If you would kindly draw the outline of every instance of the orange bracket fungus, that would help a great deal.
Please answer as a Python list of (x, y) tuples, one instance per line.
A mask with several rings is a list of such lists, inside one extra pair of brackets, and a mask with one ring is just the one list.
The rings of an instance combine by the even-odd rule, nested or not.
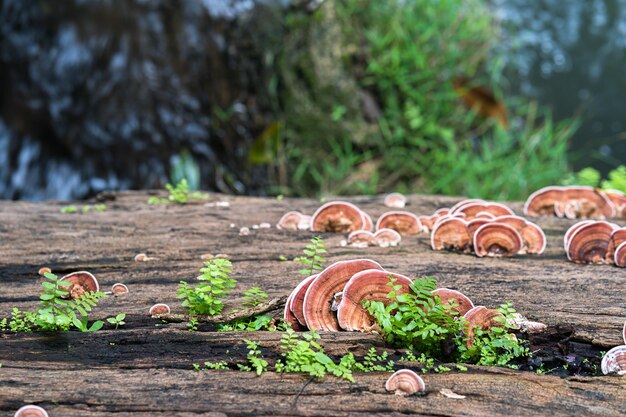
[(616, 249), (614, 255), (614, 261), (617, 266), (622, 267), (626, 267), (626, 242), (622, 242)]
[(38, 272), (39, 275), (43, 276), (47, 273), (51, 273), (52, 272), (50, 268), (48, 267), (43, 267), (39, 269)]
[(331, 310), (331, 304), (336, 293), (341, 292), (346, 284), (355, 273), (369, 269), (383, 269), (377, 262), (367, 259), (356, 259), (358, 260), (341, 261), (334, 263), (322, 271), (317, 277), (313, 279), (305, 294), (303, 305), (303, 311), (306, 324), (309, 329), (332, 331), (339, 331), (339, 326), (336, 318), (334, 314)]
[(492, 219), (481, 217), (477, 217), (467, 222), (466, 228), (472, 239), (476, 231), (480, 227), (485, 224), (492, 222)]
[(400, 234), (396, 230), (386, 228), (382, 228), (377, 231), (374, 235), (374, 244), (380, 247), (396, 246), (400, 243), (402, 238)]
[(157, 316), (165, 314), (170, 314), (171, 311), (169, 306), (167, 304), (159, 303), (154, 305), (150, 308), (149, 313), (152, 317)]
[(431, 234), (431, 246), (433, 250), (450, 250), (460, 252), (469, 253), (471, 250), (472, 240), (467, 228), (467, 223), (465, 220), (455, 217), (448, 217), (439, 220), (435, 225)]
[(306, 327), (301, 325), (291, 310), (292, 303), (296, 290), (294, 289), (287, 299), (285, 303), (283, 318), (284, 321), (291, 324), (291, 328), (296, 331), (306, 330)]
[(547, 242), (545, 234), (539, 226), (521, 217), (512, 215), (514, 216), (503, 216), (495, 218), (493, 222), (506, 224), (514, 228), (521, 236), (523, 244), (522, 252), (530, 254), (540, 254), (544, 252)]
[(330, 232), (345, 233), (363, 229), (365, 221), (361, 211), (358, 207), (348, 202), (337, 201), (327, 203), (319, 207), (313, 215), (311, 221), (311, 231), (320, 232)]
[(408, 291), (412, 280), (405, 276), (377, 269), (363, 270), (353, 275), (344, 287), (342, 297), (337, 309), (337, 318), (339, 326), (343, 329), (349, 331), (370, 331), (376, 326), (376, 320), (370, 316), (366, 309), (362, 307), (362, 302), (366, 300), (379, 301), (387, 304), (391, 301), (387, 296), (390, 290), (388, 285), (390, 277), (396, 279), (395, 285), (399, 285), (402, 287), (395, 293), (400, 294)]
[(391, 212), (384, 213), (378, 220), (376, 224), (376, 230), (387, 228), (395, 230), (403, 236), (418, 234), (422, 231), (422, 226), (418, 217), (412, 213), (404, 211), (389, 211)]
[(549, 186), (538, 190), (529, 196), (524, 206), (524, 214), (529, 216), (556, 215), (557, 217), (578, 218), (603, 219), (613, 218), (619, 213), (613, 201), (617, 201), (617, 195), (614, 200), (605, 192), (592, 187), (582, 186), (571, 186), (567, 187), (553, 186)]
[(397, 395), (408, 396), (420, 393), (425, 393), (426, 389), (425, 383), (421, 377), (411, 370), (407, 369), (402, 369), (397, 371), (386, 381), (385, 388), (388, 392), (393, 392)]
[(79, 271), (67, 275), (61, 278), (62, 281), (66, 281), (72, 284), (68, 287), (63, 287), (62, 289), (66, 290), (72, 298), (77, 299), (87, 292), (97, 292), (100, 288), (97, 280), (92, 274), (86, 271)]
[(42, 408), (38, 406), (34, 405), (25, 405), (18, 410), (13, 417), (49, 417), (48, 413)]
[(129, 292), (129, 290), (127, 286), (125, 284), (121, 283), (116, 283), (112, 285), (111, 292), (114, 294), (124, 294)]
[(587, 223), (581, 226), (575, 225), (571, 227), (577, 229), (571, 233), (565, 249), (569, 260), (578, 263), (607, 263), (606, 257), (612, 233), (618, 226), (604, 221), (597, 221)]
[(482, 203), (486, 203), (486, 201), (481, 199), (465, 199), (467, 200), (462, 200), (457, 203), (450, 208), (448, 213), (445, 214), (456, 212), (459, 208), (468, 204)]
[(626, 374), (626, 345), (621, 345), (615, 347), (608, 351), (602, 359), (601, 364), (601, 369), (604, 375), (613, 373), (617, 373), (618, 375), (622, 375)]
[(456, 210), (452, 210), (451, 214), (463, 213), (467, 221), (479, 217), (478, 214), (482, 213), (484, 217), (484, 213), (490, 214), (496, 217), (510, 215), (514, 215), (514, 212), (509, 208), (501, 203), (489, 202), (475, 202), (459, 206)]
[(446, 288), (438, 288), (431, 293), (439, 297), (442, 304), (454, 305), (453, 310), (459, 313), (460, 317), (464, 315), (470, 310), (475, 307), (474, 306), (473, 302), (466, 296), (462, 293), (458, 291)]
[[(617, 252), (617, 248), (623, 243), (626, 242), (626, 227), (614, 229), (612, 233), (609, 241), (609, 245), (607, 249), (606, 257), (607, 261), (613, 263), (618, 264), (617, 259), (615, 256)], [(622, 264), (617, 266), (623, 266)]]
[(373, 231), (373, 222), (371, 216), (364, 211), (361, 210), (361, 214), (363, 221), (363, 225), (362, 229), (368, 231)]
[(391, 193), (386, 196), (384, 200), (384, 205), (391, 208), (404, 208), (406, 205), (407, 201), (405, 196), (399, 193)]
[(493, 257), (508, 256), (512, 256), (518, 253), (522, 248), (522, 239), (519, 233), (512, 227), (506, 224), (491, 222), (479, 227), (476, 231), (473, 237), (473, 245), (476, 255), (480, 257), (489, 256)]
[(467, 339), (466, 343), (467, 347), (472, 347), (474, 343), (474, 330), (477, 326), (483, 330), (487, 330), (495, 326), (502, 326), (504, 323), (494, 319), (499, 318), (504, 319), (504, 317), (501, 313), (494, 309), (489, 309), (484, 306), (475, 306), (463, 315), (467, 322), (465, 332)]
[(306, 328), (306, 323), (303, 310), (303, 305), (306, 292), (313, 281), (318, 275), (316, 274), (308, 277), (302, 280), (295, 288), (292, 293), (292, 298), (291, 302), (288, 306), (292, 313), (296, 318), (298, 322), (302, 327)]
[(304, 215), (298, 211), (291, 211), (284, 214), (279, 221), (276, 226), (278, 229), (291, 231), (306, 230), (310, 229), (311, 216)]
[(348, 244), (355, 247), (365, 247), (374, 245), (375, 237), (373, 233), (369, 231), (365, 230), (359, 230), (351, 232), (348, 236)]

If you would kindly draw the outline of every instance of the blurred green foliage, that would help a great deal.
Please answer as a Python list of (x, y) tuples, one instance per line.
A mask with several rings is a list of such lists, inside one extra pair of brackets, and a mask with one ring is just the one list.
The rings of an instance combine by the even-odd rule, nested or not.
[(550, 113), (516, 97), (505, 98), (510, 124), (505, 128), (465, 107), (452, 82), (462, 76), (472, 84), (490, 87), (498, 100), (503, 100), (498, 85), (502, 83), (502, 60), (494, 55), (492, 46), (498, 41), (497, 24), (485, 0), (417, 0), (413, 1), (327, 0), (311, 15), (296, 10), (289, 14), (283, 27), (281, 49), (266, 53), (269, 98), (277, 118), (274, 128), (260, 134), (249, 159), (267, 165), (274, 193), (298, 195), (355, 194), (395, 191), (406, 192), (453, 194), (495, 199), (522, 199), (540, 187), (560, 182), (569, 174), (566, 153), (568, 141), (578, 125), (574, 120), (554, 124)]
[(570, 174), (563, 182), (564, 185), (584, 185), (588, 186), (599, 187), (605, 190), (616, 190), (626, 194), (626, 166), (621, 165), (608, 173), (607, 179), (603, 180), (600, 172), (593, 168), (589, 167), (585, 168), (574, 174)]

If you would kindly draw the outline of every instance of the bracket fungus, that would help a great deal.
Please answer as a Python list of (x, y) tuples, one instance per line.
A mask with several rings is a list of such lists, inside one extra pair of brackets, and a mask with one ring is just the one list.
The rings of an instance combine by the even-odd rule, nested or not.
[(520, 235), (522, 239), (523, 245), (522, 251), (529, 254), (540, 254), (544, 252), (547, 244), (547, 239), (542, 229), (537, 225), (519, 216), (511, 215), (494, 218), (494, 222), (499, 223), (506, 224), (514, 228)]
[(414, 235), (422, 232), (422, 225), (418, 217), (412, 213), (404, 211), (389, 211), (391, 212), (384, 213), (378, 220), (376, 224), (376, 230), (387, 228), (395, 230), (402, 236)]
[(492, 222), (492, 219), (477, 217), (467, 222), (466, 227), (471, 238), (473, 238), (474, 235), (476, 231), (480, 227), (485, 224)]
[(391, 193), (386, 196), (384, 200), (384, 205), (391, 208), (403, 208), (406, 206), (407, 200), (405, 196), (399, 193)]
[(422, 378), (413, 371), (408, 369), (402, 369), (397, 371), (389, 377), (385, 384), (385, 389), (389, 392), (393, 392), (397, 395), (408, 396), (420, 393), (425, 393), (426, 389), (426, 385)]
[(524, 205), (524, 214), (529, 216), (556, 215), (557, 217), (578, 218), (603, 219), (612, 218), (619, 214), (618, 210), (612, 199), (606, 192), (587, 186), (569, 186), (565, 187), (557, 186), (549, 186), (536, 191), (529, 196)]
[(491, 256), (489, 257), (512, 256), (520, 252), (523, 245), (522, 239), (519, 233), (512, 227), (506, 224), (491, 222), (479, 227), (474, 234), (473, 239), (473, 245), (476, 255), (480, 257)]
[(364, 211), (361, 210), (361, 214), (363, 221), (363, 230), (369, 231), (373, 231), (374, 225), (371, 216)]
[(613, 256), (615, 264), (620, 267), (626, 267), (626, 242), (622, 242), (616, 249)]
[(97, 280), (94, 275), (86, 271), (79, 271), (66, 275), (61, 278), (62, 281), (66, 281), (72, 284), (68, 287), (62, 287), (62, 289), (68, 291), (71, 298), (77, 299), (87, 292), (97, 292), (100, 288)]
[(370, 316), (366, 309), (362, 306), (362, 302), (366, 300), (379, 301), (387, 304), (391, 301), (387, 296), (390, 290), (389, 285), (388, 286), (390, 277), (396, 279), (395, 285), (399, 285), (402, 287), (395, 292), (401, 294), (410, 290), (411, 279), (405, 276), (378, 269), (372, 269), (359, 272), (353, 275), (344, 287), (341, 301), (338, 306), (337, 313), (338, 326), (347, 331), (371, 331), (376, 325), (376, 320)]
[(312, 216), (310, 230), (317, 232), (330, 232), (345, 233), (364, 229), (365, 220), (361, 210), (356, 206), (348, 202), (336, 201), (327, 203), (318, 208)]
[(303, 279), (296, 287), (292, 292), (293, 297), (289, 306), (292, 313), (296, 318), (300, 325), (306, 328), (306, 323), (304, 315), (303, 308), (304, 300), (306, 292), (313, 281), (319, 274), (315, 274)]
[(152, 317), (161, 315), (166, 314), (170, 314), (171, 311), (169, 306), (167, 304), (159, 303), (154, 305), (150, 308), (149, 313)]
[(116, 294), (122, 294), (129, 293), (129, 289), (128, 288), (125, 284), (121, 283), (116, 283), (112, 285), (111, 290), (112, 294), (118, 295)]
[[(604, 221), (596, 221), (584, 224), (571, 233), (565, 249), (569, 260), (578, 263), (607, 263), (606, 257), (612, 233), (618, 227), (611, 223)], [(572, 228), (576, 227), (577, 225), (572, 226)]]
[(431, 246), (433, 250), (450, 250), (460, 252), (469, 253), (471, 250), (472, 240), (467, 228), (467, 223), (465, 220), (455, 217), (446, 217), (448, 218), (441, 219), (436, 223), (431, 233)]
[(449, 212), (445, 214), (456, 212), (460, 207), (470, 204), (481, 203), (486, 203), (486, 201), (481, 199), (466, 199), (458, 202), (450, 208), (449, 207)]
[(51, 273), (52, 272), (50, 268), (48, 267), (43, 267), (38, 270), (38, 274), (41, 276), (43, 276), (47, 273)]
[(49, 417), (48, 413), (41, 407), (34, 405), (25, 405), (18, 410), (13, 417)]
[[(606, 255), (607, 261), (613, 263), (618, 264), (616, 255), (618, 247), (623, 243), (626, 242), (626, 227), (622, 227), (614, 230), (611, 235), (608, 246)], [(623, 266), (622, 264), (617, 266)]]
[(466, 321), (465, 335), (467, 339), (466, 343), (467, 347), (472, 347), (474, 343), (474, 330), (477, 326), (484, 331), (496, 326), (501, 326), (505, 323), (495, 319), (500, 317), (503, 321), (505, 317), (501, 313), (494, 309), (490, 309), (484, 306), (475, 306), (463, 315)]
[(396, 246), (400, 243), (402, 238), (400, 234), (396, 231), (392, 229), (386, 228), (382, 228), (377, 231), (374, 235), (374, 244), (380, 247)]
[(306, 327), (301, 325), (293, 313), (291, 309), (295, 291), (294, 289), (287, 299), (285, 303), (283, 318), (284, 321), (291, 324), (291, 328), (296, 331), (306, 330)]
[(613, 348), (606, 353), (602, 359), (601, 364), (601, 369), (604, 375), (613, 373), (617, 373), (618, 375), (622, 375), (626, 374), (626, 345), (621, 345)]
[(276, 226), (278, 229), (291, 231), (306, 230), (310, 229), (311, 216), (305, 215), (298, 211), (291, 211), (284, 214), (279, 221)]
[(432, 291), (432, 294), (438, 296), (440, 299), (442, 304), (454, 305), (453, 310), (459, 313), (460, 317), (464, 315), (474, 307), (473, 302), (466, 296), (462, 293), (458, 291), (446, 288), (439, 288)]
[(348, 235), (348, 239), (347, 241), (350, 246), (359, 247), (366, 247), (371, 246), (375, 244), (375, 237), (373, 233), (369, 231), (365, 230), (358, 230), (352, 232)]
[(303, 311), (306, 324), (309, 329), (332, 331), (339, 331), (339, 327), (337, 319), (331, 309), (331, 304), (336, 293), (343, 291), (344, 287), (353, 275), (361, 271), (369, 269), (384, 270), (377, 262), (367, 259), (355, 259), (357, 260), (340, 261), (331, 265), (319, 273), (317, 277), (313, 279), (305, 294), (303, 305)]

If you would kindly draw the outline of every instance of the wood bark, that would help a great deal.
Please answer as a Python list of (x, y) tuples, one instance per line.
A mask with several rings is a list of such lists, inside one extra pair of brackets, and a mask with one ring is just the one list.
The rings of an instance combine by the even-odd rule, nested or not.
[[(257, 340), (270, 362), (280, 357), (279, 332), (229, 333), (214, 331), (210, 324), (201, 325), (199, 332), (189, 332), (183, 323), (168, 323), (149, 317), (148, 308), (159, 301), (171, 305), (173, 318), (185, 313), (175, 295), (179, 280), (194, 281), (205, 254), (227, 254), (233, 263), (233, 276), (239, 283), (227, 304), (226, 315), (241, 307), (236, 300), (248, 288), (259, 285), (275, 299), (284, 299), (300, 280), (300, 264), (294, 261), (313, 234), (252, 227), (266, 221), (274, 225), (285, 211), (299, 210), (310, 215), (320, 203), (313, 200), (239, 197), (211, 194), (211, 202), (228, 201), (229, 207), (194, 205), (147, 205), (147, 193), (109, 193), (106, 212), (81, 214), (60, 214), (61, 203), (0, 202), (0, 317), (9, 317), (12, 306), (31, 311), (37, 308), (41, 279), (36, 272), (45, 265), (58, 275), (80, 270), (94, 272), (104, 291), (117, 282), (126, 283), (131, 293), (104, 299), (90, 318), (99, 319), (126, 312), (128, 324), (115, 330), (110, 324), (97, 333), (68, 332), (57, 334), (0, 334), (0, 416), (10, 416), (24, 403), (41, 404), (52, 416), (123, 416), (366, 415), (556, 415), (623, 415), (626, 405), (626, 379), (618, 377), (560, 377), (496, 368), (473, 367), (468, 371), (425, 375), (427, 396), (400, 398), (383, 391), (387, 373), (356, 373), (354, 384), (330, 377), (310, 382), (307, 376), (269, 372), (261, 376), (237, 371), (194, 371), (192, 364), (223, 360), (243, 364), (247, 351), (243, 339)], [(327, 263), (364, 256), (380, 262), (386, 269), (412, 277), (433, 276), (444, 286), (462, 291), (478, 304), (494, 307), (509, 299), (526, 318), (547, 323), (548, 331), (531, 339), (536, 355), (543, 357), (591, 356), (622, 343), (622, 329), (626, 315), (626, 270), (607, 265), (577, 265), (567, 261), (562, 246), (563, 233), (575, 221), (552, 218), (532, 219), (546, 231), (549, 249), (541, 256), (519, 256), (505, 260), (431, 251), (426, 234), (405, 238), (398, 248), (352, 248), (339, 245), (345, 235), (324, 235), (328, 250)], [(386, 349), (379, 335), (330, 332), (322, 335), (322, 344), (334, 358), (350, 352), (360, 357), (371, 347)], [(457, 202), (458, 198), (411, 195), (407, 209), (421, 216)], [(375, 218), (388, 210), (379, 196), (349, 198)], [(438, 392), (444, 387), (467, 397), (462, 400), (449, 399)], [(145, 262), (133, 261), (138, 252), (158, 259)], [(240, 227), (250, 227), (250, 235), (239, 235)], [(521, 214), (521, 203), (511, 203), (512, 209)]]

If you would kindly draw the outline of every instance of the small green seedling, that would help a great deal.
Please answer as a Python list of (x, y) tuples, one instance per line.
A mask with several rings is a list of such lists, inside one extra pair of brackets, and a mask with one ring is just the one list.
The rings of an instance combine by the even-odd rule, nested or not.
[(107, 320), (110, 324), (115, 325), (116, 330), (119, 326), (122, 326), (126, 324), (124, 320), (127, 314), (121, 313), (113, 317), (107, 319)]

